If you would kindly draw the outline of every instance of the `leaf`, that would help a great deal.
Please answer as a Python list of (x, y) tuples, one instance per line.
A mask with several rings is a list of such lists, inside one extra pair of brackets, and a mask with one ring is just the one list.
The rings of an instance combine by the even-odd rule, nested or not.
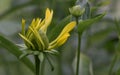
[[(0, 35), (0, 46), (4, 48), (10, 52), (11, 53), (18, 58), (19, 58), (20, 55), (22, 55), (22, 53), (16, 45), (7, 39)], [(32, 62), (26, 57), (25, 57), (20, 60), (20, 61), (24, 63), (33, 73), (34, 71), (34, 66)]]
[(92, 24), (97, 22), (102, 19), (105, 15), (105, 13), (104, 13), (102, 14), (101, 14), (93, 18), (82, 21), (79, 22), (78, 27), (78, 32), (81, 33), (86, 29), (90, 27)]
[[(90, 59), (85, 55), (82, 53), (80, 55), (80, 60), (79, 71), (79, 75), (93, 75), (92, 63)], [(76, 67), (76, 63), (77, 55), (76, 57), (73, 64), (74, 66), (73, 67), (75, 72)]]
[(59, 24), (54, 27), (55, 28), (51, 27), (54, 28), (49, 32), (48, 36), (50, 41), (51, 41), (57, 37), (60, 33), (66, 24), (68, 24), (71, 20), (72, 16), (70, 15), (68, 16), (62, 20)]

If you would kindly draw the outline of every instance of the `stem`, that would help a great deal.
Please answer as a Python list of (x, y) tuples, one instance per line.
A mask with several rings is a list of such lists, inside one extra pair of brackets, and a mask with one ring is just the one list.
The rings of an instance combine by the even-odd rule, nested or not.
[(40, 61), (37, 54), (36, 56), (35, 54), (35, 63), (36, 73), (35, 71), (36, 74), (34, 75), (39, 75), (40, 65)]
[[(80, 58), (80, 50), (81, 40), (81, 36), (79, 32), (78, 35), (78, 49), (77, 54), (77, 58), (76, 71), (76, 75), (79, 75), (79, 70)], [(76, 22), (78, 26), (78, 17), (76, 17)]]
[(110, 65), (110, 69), (109, 70), (108, 75), (112, 75), (112, 71), (114, 67), (117, 60), (118, 56), (116, 53)]

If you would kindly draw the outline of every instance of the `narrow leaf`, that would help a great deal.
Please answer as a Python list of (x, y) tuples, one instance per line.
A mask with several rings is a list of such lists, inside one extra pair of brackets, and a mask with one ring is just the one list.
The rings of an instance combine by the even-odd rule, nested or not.
[(82, 21), (80, 21), (78, 25), (78, 29), (79, 33), (82, 33), (85, 29), (89, 28), (92, 24), (97, 22), (102, 19), (105, 15), (105, 13), (104, 13), (100, 15), (99, 15), (96, 17)]
[[(22, 56), (22, 53), (16, 45), (7, 39), (0, 35), (0, 46), (4, 48), (14, 55), (18, 58), (20, 57), (21, 54)], [(25, 57), (20, 60), (20, 61), (24, 63), (33, 73), (34, 71), (34, 66), (32, 62), (26, 57)]]

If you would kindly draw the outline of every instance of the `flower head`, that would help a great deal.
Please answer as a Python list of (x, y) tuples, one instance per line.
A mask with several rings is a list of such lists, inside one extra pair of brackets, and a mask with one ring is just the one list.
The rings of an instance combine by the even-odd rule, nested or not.
[(76, 23), (75, 21), (74, 23), (74, 21), (67, 24), (57, 38), (51, 42), (49, 42), (49, 40), (46, 34), (48, 26), (49, 26), (52, 20), (53, 14), (53, 10), (51, 10), (48, 8), (47, 7), (45, 15), (45, 19), (42, 20), (41, 18), (33, 19), (33, 20), (27, 30), (25, 30), (25, 21), (26, 20), (22, 19), (22, 32), (20, 33), (19, 34), (24, 41), (24, 42), (28, 49), (32, 50), (33, 51), (42, 51), (40, 52), (45, 51), (51, 51), (51, 50), (64, 44), (67, 40), (70, 35), (70, 34), (69, 32), (75, 27)]

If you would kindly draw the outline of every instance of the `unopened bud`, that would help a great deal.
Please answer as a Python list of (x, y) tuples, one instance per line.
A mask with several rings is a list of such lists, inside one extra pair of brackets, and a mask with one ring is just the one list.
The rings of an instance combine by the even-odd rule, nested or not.
[(83, 8), (79, 5), (75, 5), (77, 6), (73, 6), (72, 8), (69, 8), (70, 13), (74, 16), (77, 17), (81, 16), (84, 12), (85, 10), (85, 8)]

